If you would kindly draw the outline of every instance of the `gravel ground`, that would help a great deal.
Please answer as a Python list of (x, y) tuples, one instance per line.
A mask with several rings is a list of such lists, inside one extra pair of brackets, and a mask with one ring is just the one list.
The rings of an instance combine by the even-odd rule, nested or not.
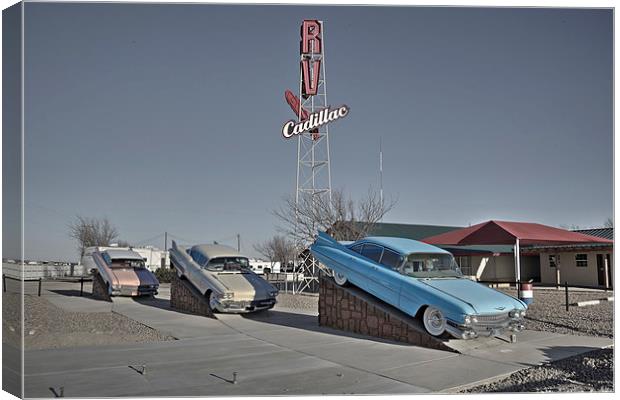
[(19, 295), (10, 293), (2, 293), (2, 341), (17, 347), (21, 346), (21, 320), (20, 316), (21, 304)]
[(318, 294), (297, 294), (295, 295), (281, 292), (277, 298), (277, 307), (314, 311), (318, 312)]
[[(534, 301), (529, 307), (526, 316), (526, 329), (559, 333), (564, 334), (596, 336), (613, 337), (613, 308), (614, 302), (602, 302), (601, 304), (581, 307), (569, 307), (569, 311), (565, 311), (565, 290), (547, 289), (534, 289)], [(604, 298), (613, 296), (613, 292), (593, 291), (573, 291), (569, 290), (569, 303), (580, 301)], [(516, 297), (516, 290), (501, 289), (507, 293)]]
[[(24, 299), (25, 317), (25, 349), (43, 349), (116, 344), (136, 342), (140, 343), (173, 340), (172, 336), (168, 336), (119, 314), (108, 312), (89, 313), (85, 312), (68, 312), (57, 307), (41, 297), (26, 295)], [(19, 295), (6, 293), (3, 297), (3, 327), (19, 326), (19, 314), (10, 312), (11, 308), (19, 307)], [(17, 329), (17, 340), (19, 340), (19, 333)]]
[(609, 392), (613, 391), (613, 349), (609, 348), (594, 351), (549, 363), (545, 365), (524, 369), (498, 381), (463, 390), (461, 393), (506, 392), (587, 392), (598, 391)]

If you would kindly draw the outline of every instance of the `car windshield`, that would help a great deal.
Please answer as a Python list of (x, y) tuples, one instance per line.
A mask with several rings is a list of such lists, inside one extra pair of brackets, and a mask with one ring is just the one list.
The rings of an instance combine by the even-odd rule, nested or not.
[(238, 271), (245, 272), (249, 267), (249, 262), (247, 258), (243, 257), (218, 257), (210, 260), (204, 268), (213, 271)]
[(453, 277), (458, 277), (462, 276), (461, 270), (451, 254), (435, 254), (431, 253), (427, 254), (413, 253), (407, 256), (403, 268), (403, 274), (418, 278), (430, 278)]
[(116, 259), (112, 259), (110, 264), (108, 265), (112, 268), (144, 268), (145, 264), (143, 260), (131, 259), (120, 259), (114, 258)]

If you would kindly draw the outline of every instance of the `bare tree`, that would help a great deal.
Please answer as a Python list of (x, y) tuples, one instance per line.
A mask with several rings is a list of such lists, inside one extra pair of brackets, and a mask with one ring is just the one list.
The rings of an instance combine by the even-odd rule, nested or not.
[(370, 188), (366, 196), (356, 201), (346, 196), (342, 190), (332, 190), (331, 202), (328, 196), (300, 196), (298, 203), (292, 196), (284, 198), (284, 205), (272, 213), (281, 221), (280, 230), (300, 246), (304, 246), (311, 242), (319, 231), (326, 231), (337, 240), (357, 240), (367, 235), (378, 221), (397, 203), (394, 199), (383, 203), (377, 193)]
[(567, 230), (573, 231), (581, 229), (585, 229), (584, 228), (579, 226), (580, 225), (572, 224), (562, 224), (561, 223), (560, 228)]
[(289, 240), (283, 236), (277, 235), (272, 238), (262, 243), (254, 244), (254, 249), (266, 258), (273, 264), (275, 262), (280, 262), (281, 268), (284, 269), (288, 264), (294, 260), (296, 254), (295, 249), (295, 245), (293, 241)]
[(77, 241), (77, 245), (80, 256), (83, 256), (85, 248), (92, 246), (108, 246), (114, 239), (118, 237), (118, 230), (110, 222), (107, 217), (101, 218), (94, 218), (79, 216), (79, 215), (68, 225), (69, 232), (69, 236)]
[(270, 239), (266, 241), (261, 243), (254, 244), (253, 247), (257, 252), (271, 262), (275, 261), (275, 253), (274, 248), (272, 244), (272, 239)]

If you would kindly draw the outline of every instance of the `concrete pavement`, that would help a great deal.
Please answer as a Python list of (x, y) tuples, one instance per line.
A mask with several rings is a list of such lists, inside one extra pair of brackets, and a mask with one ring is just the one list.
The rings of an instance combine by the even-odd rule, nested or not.
[[(219, 314), (217, 320), (182, 313), (169, 309), (166, 288), (154, 300), (137, 300), (119, 297), (110, 303), (64, 295), (49, 286), (48, 299), (63, 308), (84, 311), (100, 311), (105, 307), (178, 338), (176, 341), (115, 346), (27, 351), (25, 355), (25, 384), (27, 397), (52, 397), (51, 388), (64, 387), (66, 397), (151, 396), (204, 396), (252, 394), (258, 395), (412, 393), (451, 391), (463, 386), (513, 372), (525, 367), (610, 345), (611, 339), (563, 335), (529, 331), (521, 333), (517, 343), (481, 343), (460, 354), (411, 346), (347, 333), (318, 326), (316, 313), (277, 308), (268, 312), (246, 316)], [(237, 383), (232, 383), (233, 372), (237, 372)], [(138, 372), (143, 365), (146, 369), (145, 375)]]

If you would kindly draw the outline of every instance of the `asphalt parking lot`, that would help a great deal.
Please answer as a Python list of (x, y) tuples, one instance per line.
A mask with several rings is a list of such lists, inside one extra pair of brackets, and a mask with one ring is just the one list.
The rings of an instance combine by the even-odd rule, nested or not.
[[(393, 393), (454, 392), (473, 384), (492, 380), (524, 368), (586, 352), (611, 345), (613, 340), (603, 337), (578, 336), (528, 330), (519, 334), (517, 344), (500, 341), (470, 343), (459, 354), (400, 344), (347, 333), (318, 326), (316, 314), (312, 311), (279, 307), (265, 313), (248, 316), (218, 314), (217, 320), (177, 312), (168, 307), (169, 294), (165, 286), (155, 300), (137, 300), (116, 297), (112, 304), (75, 296), (75, 284), (54, 283), (60, 287), (47, 286), (42, 295), (57, 307), (84, 312), (113, 311), (178, 339), (169, 341), (38, 350), (26, 350), (25, 355), (25, 384), (27, 397), (51, 397), (51, 388), (63, 387), (65, 397), (160, 396), (182, 396), (330, 394), (384, 394)], [(11, 376), (11, 371), (4, 370), (4, 376)], [(11, 369), (10, 362), (2, 367)]]

